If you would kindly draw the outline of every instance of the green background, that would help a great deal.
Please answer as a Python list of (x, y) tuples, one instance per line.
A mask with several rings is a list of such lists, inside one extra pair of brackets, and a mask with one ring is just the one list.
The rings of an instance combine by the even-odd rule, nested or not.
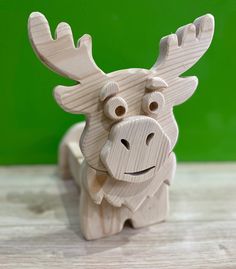
[(45, 67), (35, 56), (28, 40), (27, 31), (27, 21), (29, 14), (33, 11), (39, 11), (45, 14), (49, 21), (53, 30), (60, 21), (67, 21), (71, 26), (76, 39), (84, 33), (90, 33), (93, 38), (93, 54), (98, 65), (106, 72), (133, 67), (149, 68), (153, 65), (158, 54), (158, 45), (161, 37), (174, 31), (180, 26), (193, 21), (197, 17), (211, 12), (215, 17), (216, 23), (216, 30), (211, 48), (197, 64), (186, 73), (190, 75), (197, 75), (200, 83), (195, 95), (187, 103), (175, 108), (175, 113), (180, 129), (180, 137), (175, 150), (180, 161), (207, 161), (236, 160), (236, 111), (235, 107), (236, 97), (235, 77), (236, 45), (236, 0), (205, 0), (191, 1), (187, 0), (169, 1), (148, 0), (144, 1), (106, 1), (102, 0), (96, 1), (69, 0), (65, 1), (53, 0), (30, 1), (22, 0), (4, 1), (0, 0), (1, 40), (1, 53), (0, 108), (1, 121), (0, 128), (0, 164), (52, 163), (56, 162), (56, 152), (59, 141), (65, 131), (74, 123), (82, 120), (83, 116), (67, 114), (59, 108), (52, 97), (52, 88), (58, 84), (72, 85), (73, 81), (62, 78)]

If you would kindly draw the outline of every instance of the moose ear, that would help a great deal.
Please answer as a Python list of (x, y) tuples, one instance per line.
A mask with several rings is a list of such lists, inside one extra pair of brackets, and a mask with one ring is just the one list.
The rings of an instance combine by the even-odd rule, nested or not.
[(173, 106), (179, 105), (183, 103), (189, 99), (192, 96), (196, 89), (198, 84), (198, 78), (195, 76), (190, 76), (192, 77), (178, 78), (176, 82), (173, 86), (170, 86), (166, 93), (166, 97), (167, 101), (171, 102)]
[(153, 77), (148, 79), (146, 83), (146, 88), (152, 91), (161, 91), (164, 95), (166, 104), (170, 104), (171, 106), (175, 106), (183, 103), (189, 99), (192, 96), (196, 89), (198, 84), (198, 79), (195, 75), (190, 77), (178, 77), (173, 80), (167, 86), (167, 84), (164, 80), (159, 77)]

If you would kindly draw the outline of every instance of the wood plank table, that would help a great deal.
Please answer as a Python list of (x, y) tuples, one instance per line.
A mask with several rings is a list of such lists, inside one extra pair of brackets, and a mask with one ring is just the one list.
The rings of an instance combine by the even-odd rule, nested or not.
[(220, 268), (225, 269), (229, 268), (236, 269), (236, 164), (179, 164), (176, 177), (171, 189), (171, 209), (170, 216), (167, 222), (137, 230), (127, 227), (118, 235), (95, 241), (85, 241), (81, 236), (78, 224), (78, 200), (79, 194), (73, 181), (62, 182), (57, 175), (55, 166), (6, 167), (0, 168), (0, 268), (7, 269), (31, 269), (92, 268), (100, 269), (107, 268), (127, 268), (131, 269), (140, 268), (156, 269), (162, 268), (175, 269), (184, 268), (191, 269)]

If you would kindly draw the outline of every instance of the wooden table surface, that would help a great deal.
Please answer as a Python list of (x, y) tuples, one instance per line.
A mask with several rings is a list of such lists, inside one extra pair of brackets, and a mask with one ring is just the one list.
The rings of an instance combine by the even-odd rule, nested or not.
[(92, 268), (126, 268), (133, 269), (137, 268), (160, 269), (198, 268), (204, 269), (209, 268), (236, 269), (236, 164), (179, 164), (176, 177), (171, 189), (171, 212), (167, 222), (136, 230), (127, 227), (118, 235), (95, 241), (85, 241), (81, 236), (78, 223), (78, 199), (79, 195), (73, 181), (62, 182), (57, 176), (55, 166), (41, 166), (0, 168), (0, 268), (7, 269), (31, 269)]

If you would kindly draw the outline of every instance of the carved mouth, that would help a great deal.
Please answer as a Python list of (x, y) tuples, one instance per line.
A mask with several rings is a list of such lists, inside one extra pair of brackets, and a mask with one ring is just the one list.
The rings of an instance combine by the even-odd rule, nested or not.
[(155, 166), (151, 166), (153, 167), (150, 167), (146, 169), (140, 171), (134, 172), (126, 172), (123, 174), (126, 174), (134, 176), (138, 176), (146, 173), (152, 169), (156, 167)]

